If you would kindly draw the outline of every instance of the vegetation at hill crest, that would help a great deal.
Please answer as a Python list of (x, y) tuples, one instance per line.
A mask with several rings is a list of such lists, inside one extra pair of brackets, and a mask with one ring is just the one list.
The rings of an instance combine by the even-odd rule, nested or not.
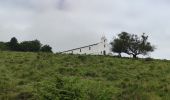
[(27, 41), (22, 41), (20, 44), (18, 41), (14, 36), (9, 42), (0, 42), (0, 50), (3, 51), (13, 51), (28, 52), (51, 52), (52, 54), (52, 47), (51, 47), (48, 45), (42, 45), (40, 41), (36, 39), (37, 40)]
[(120, 58), (121, 57), (121, 53), (125, 53), (129, 55), (131, 55), (134, 57), (132, 58), (137, 58), (138, 55), (148, 55), (148, 53), (153, 52), (155, 50), (155, 46), (151, 45), (151, 44), (148, 40), (148, 36), (144, 33), (140, 36), (139, 36), (135, 34), (131, 34), (126, 32), (123, 32), (117, 35), (119, 36), (116, 38), (110, 43), (112, 47), (112, 51), (119, 54)]

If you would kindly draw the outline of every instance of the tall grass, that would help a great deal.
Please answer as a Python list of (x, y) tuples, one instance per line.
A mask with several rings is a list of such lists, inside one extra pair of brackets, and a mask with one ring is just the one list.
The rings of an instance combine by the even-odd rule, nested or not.
[(28, 53), (14, 52), (0, 52), (0, 100), (170, 100), (170, 61), (165, 60), (143, 59), (134, 60), (132, 59), (111, 57), (107, 56), (74, 55), (56, 54), (44, 53)]

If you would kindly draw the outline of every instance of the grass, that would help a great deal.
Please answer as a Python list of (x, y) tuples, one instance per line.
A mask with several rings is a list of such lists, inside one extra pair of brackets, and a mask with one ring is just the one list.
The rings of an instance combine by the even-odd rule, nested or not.
[(105, 56), (74, 55), (55, 54), (41, 53), (29, 53), (0, 51), (0, 100), (170, 100), (170, 61), (164, 60), (142, 59), (137, 60), (125, 58), (120, 58)]

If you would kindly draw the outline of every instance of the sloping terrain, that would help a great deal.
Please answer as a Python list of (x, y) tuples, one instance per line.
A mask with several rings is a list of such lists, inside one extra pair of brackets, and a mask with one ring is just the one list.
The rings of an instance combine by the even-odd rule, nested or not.
[(0, 100), (170, 100), (170, 61), (164, 60), (140, 59), (137, 60), (125, 58), (120, 58), (105, 56), (72, 55), (53, 54), (43, 53), (32, 53), (10, 52), (2, 52), (1, 50), (0, 55)]

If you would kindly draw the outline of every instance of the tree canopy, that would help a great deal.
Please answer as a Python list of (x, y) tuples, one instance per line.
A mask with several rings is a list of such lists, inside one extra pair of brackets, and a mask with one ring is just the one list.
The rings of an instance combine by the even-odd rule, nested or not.
[(0, 50), (6, 50), (15, 51), (30, 52), (52, 52), (52, 47), (50, 47), (49, 45), (45, 45), (43, 47), (41, 43), (39, 40), (25, 41), (24, 41), (20, 43), (19, 44), (17, 38), (13, 37), (9, 42), (0, 42)]
[(34, 40), (32, 41), (25, 41), (20, 43), (20, 50), (23, 51), (37, 52), (40, 51), (41, 47), (42, 44), (41, 44), (39, 40)]
[(112, 51), (118, 53), (120, 57), (121, 55), (121, 53), (125, 53), (129, 55), (131, 55), (134, 57), (132, 58), (137, 58), (137, 55), (146, 55), (150, 52), (153, 52), (155, 48), (149, 41), (148, 43), (148, 36), (143, 33), (139, 38), (139, 36), (134, 34), (130, 34), (126, 32), (121, 32), (123, 33), (118, 34), (118, 38), (116, 38), (112, 41), (114, 42), (111, 42), (112, 47)]
[(19, 50), (19, 46), (17, 38), (13, 37), (14, 38), (11, 38), (10, 42), (8, 42), (9, 49), (13, 51), (18, 51)]
[(43, 45), (45, 46), (41, 47), (40, 51), (43, 52), (52, 52), (52, 47), (51, 47), (48, 45)]

